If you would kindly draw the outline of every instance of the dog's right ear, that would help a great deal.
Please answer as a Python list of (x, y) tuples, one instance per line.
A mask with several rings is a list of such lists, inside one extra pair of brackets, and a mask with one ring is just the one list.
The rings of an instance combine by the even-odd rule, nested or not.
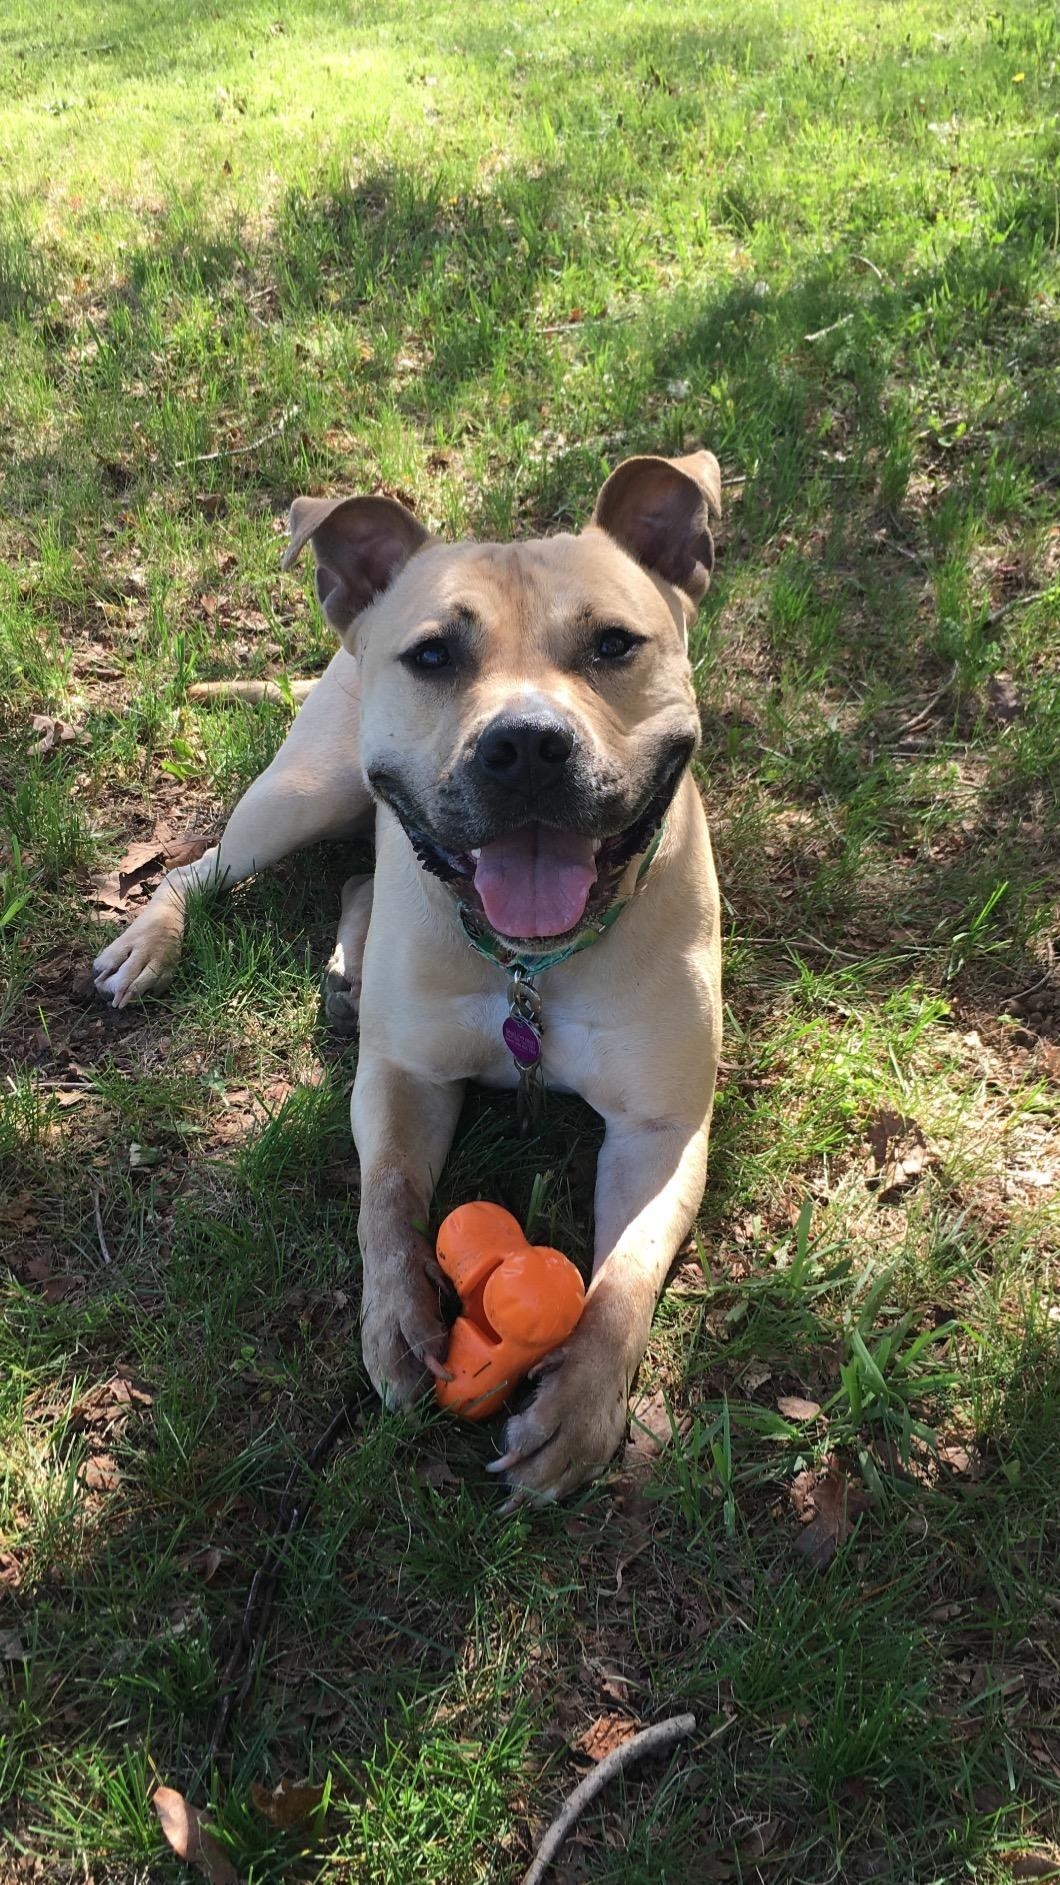
[(384, 496), (357, 496), (345, 499), (297, 498), (290, 509), (288, 524), (290, 542), (283, 559), (283, 569), (290, 569), (307, 542), (311, 542), (316, 565), (316, 591), (328, 623), (341, 635), (376, 597), (388, 588), (406, 562), (431, 539), (429, 534), (400, 502)]

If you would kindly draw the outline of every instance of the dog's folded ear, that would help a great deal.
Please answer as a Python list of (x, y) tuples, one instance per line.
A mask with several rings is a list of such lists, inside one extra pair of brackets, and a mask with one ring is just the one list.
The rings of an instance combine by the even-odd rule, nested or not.
[(625, 460), (606, 481), (598, 496), (592, 521), (621, 545), (638, 562), (670, 583), (697, 605), (707, 590), (714, 563), (714, 543), (710, 523), (721, 516), (721, 480), (719, 463), (711, 452), (703, 450), (675, 460), (645, 455)]
[(344, 633), (375, 597), (387, 589), (407, 561), (430, 540), (429, 534), (400, 502), (383, 496), (357, 496), (345, 499), (297, 498), (290, 509), (288, 524), (290, 542), (283, 560), (283, 569), (290, 569), (307, 542), (311, 541), (316, 565), (316, 590), (326, 618), (339, 635)]

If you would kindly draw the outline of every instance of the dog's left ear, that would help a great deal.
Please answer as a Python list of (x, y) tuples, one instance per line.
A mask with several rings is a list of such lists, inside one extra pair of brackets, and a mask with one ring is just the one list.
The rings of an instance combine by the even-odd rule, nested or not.
[(311, 541), (315, 560), (317, 595), (329, 623), (341, 636), (378, 595), (385, 591), (411, 556), (431, 540), (429, 534), (402, 504), (386, 496), (360, 496), (344, 499), (296, 498), (288, 518), (290, 541), (281, 567), (290, 569), (307, 542)]
[(721, 516), (721, 477), (719, 463), (711, 452), (703, 450), (676, 460), (643, 455), (624, 461), (606, 481), (596, 501), (592, 522), (616, 540), (636, 561), (666, 580), (697, 606), (706, 592), (714, 562), (714, 542), (709, 522)]

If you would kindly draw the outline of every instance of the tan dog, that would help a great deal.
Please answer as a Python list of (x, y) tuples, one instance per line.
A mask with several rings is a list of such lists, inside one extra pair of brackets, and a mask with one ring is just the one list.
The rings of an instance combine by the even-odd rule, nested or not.
[(179, 953), (189, 887), (238, 882), (306, 843), (348, 833), (376, 814), (376, 876), (349, 884), (328, 980), (330, 1012), (362, 1010), (351, 1123), (361, 1162), (362, 1344), (366, 1369), (390, 1405), (405, 1401), (442, 1370), (447, 1338), (430, 1248), (422, 1233), (469, 1080), (499, 1087), (545, 1085), (579, 1093), (606, 1121), (596, 1186), (594, 1271), (583, 1316), (571, 1340), (544, 1363), (531, 1404), (508, 1422), (501, 1470), (518, 1496), (553, 1500), (604, 1468), (624, 1434), (628, 1396), (666, 1274), (701, 1202), (721, 1028), (718, 896), (706, 820), (688, 765), (700, 732), (686, 648), (688, 623), (707, 586), (714, 557), (709, 518), (721, 510), (718, 461), (705, 451), (684, 459), (632, 458), (607, 479), (585, 531), (511, 546), (437, 543), (399, 503), (381, 497), (295, 501), (287, 565), (311, 542), (320, 601), (344, 644), (301, 709), (278, 756), (237, 805), (218, 847), (166, 878), (146, 910), (95, 962), (96, 987), (118, 1006), (165, 981)]

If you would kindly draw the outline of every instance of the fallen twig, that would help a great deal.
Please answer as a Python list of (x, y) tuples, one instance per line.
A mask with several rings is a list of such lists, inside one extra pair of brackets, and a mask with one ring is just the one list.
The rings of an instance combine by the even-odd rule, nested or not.
[(910, 734), (926, 724), (938, 704), (950, 690), (957, 675), (959, 664), (955, 662), (946, 679), (915, 716), (903, 723), (889, 734), (884, 742), (888, 746), (893, 746)]
[(93, 1190), (93, 1208), (99, 1246), (104, 1263), (108, 1265), (112, 1262), (104, 1231), (101, 1208), (101, 1188), (97, 1185)]
[(573, 1825), (585, 1808), (612, 1779), (642, 1757), (667, 1750), (677, 1741), (692, 1733), (696, 1725), (696, 1717), (690, 1713), (673, 1717), (648, 1727), (617, 1747), (598, 1764), (572, 1792), (540, 1843), (534, 1859), (522, 1881), (522, 1885), (537, 1885)]
[(986, 627), (994, 627), (1011, 611), (1030, 605), (1054, 592), (1055, 584), (1046, 588), (1014, 596), (996, 607), (986, 618)]
[(821, 329), (804, 335), (804, 341), (812, 343), (825, 337), (849, 324), (855, 318), (853, 310), (830, 324)]
[(195, 683), (186, 690), (188, 699), (194, 701), (221, 700), (233, 700), (257, 703), (268, 701), (285, 704), (292, 700), (296, 705), (303, 702), (316, 684), (316, 677), (282, 683), (272, 680), (224, 680)]
[(869, 258), (862, 254), (855, 253), (852, 259), (865, 267), (882, 283), (886, 283), (886, 278), (882, 270)]
[(1046, 943), (1047, 965), (1043, 973), (1029, 986), (1019, 991), (1009, 999), (1010, 1004), (1014, 1001), (1024, 1001), (1031, 995), (1036, 993), (1052, 979), (1055, 963), (1055, 949), (1052, 941), (1047, 939)]
[(898, 542), (893, 537), (887, 537), (887, 547), (902, 557), (927, 571), (931, 567), (922, 555)]
[(251, 443), (245, 445), (222, 448), (182, 460), (176, 461), (175, 468), (183, 468), (188, 466), (251, 453), (280, 436), (287, 426), (300, 413), (300, 408), (296, 403), (285, 410), (276, 426)]
[(574, 331), (583, 328), (604, 324), (628, 321), (634, 318), (634, 311), (611, 313), (548, 324), (539, 328), (538, 332), (543, 335), (552, 335)]

